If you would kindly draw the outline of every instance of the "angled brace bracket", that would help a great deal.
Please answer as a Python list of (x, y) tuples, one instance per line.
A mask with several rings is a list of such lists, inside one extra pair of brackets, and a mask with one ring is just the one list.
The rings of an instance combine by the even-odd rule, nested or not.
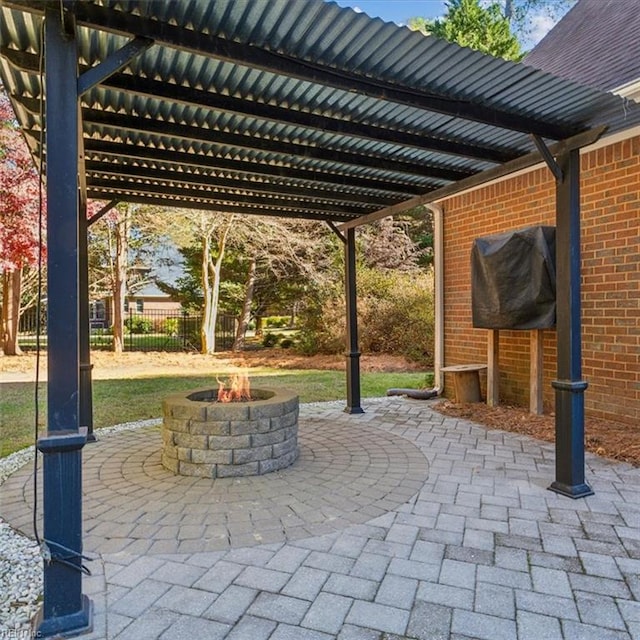
[(78, 79), (77, 88), (79, 97), (98, 84), (123, 68), (132, 60), (145, 51), (154, 44), (154, 40), (146, 37), (137, 36), (97, 65), (84, 72)]
[(112, 200), (104, 206), (96, 213), (87, 220), (87, 226), (90, 226), (96, 222), (117, 205), (120, 201), (116, 199)]
[(562, 183), (563, 177), (563, 173), (549, 149), (541, 137), (535, 134), (530, 134), (538, 150), (557, 181)]
[(343, 244), (346, 244), (346, 238), (344, 235), (337, 227), (332, 221), (326, 221), (327, 226), (336, 234)]

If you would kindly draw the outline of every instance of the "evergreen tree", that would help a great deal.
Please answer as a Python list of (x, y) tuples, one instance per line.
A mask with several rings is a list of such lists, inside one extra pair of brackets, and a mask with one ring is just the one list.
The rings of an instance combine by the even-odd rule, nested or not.
[(523, 54), (517, 39), (511, 32), (509, 20), (504, 17), (498, 4), (494, 3), (485, 8), (480, 4), (480, 0), (449, 0), (444, 18), (433, 21), (429, 21), (422, 18), (412, 18), (409, 22), (409, 27), (422, 32), (428, 35), (432, 35), (493, 56), (515, 61), (520, 60)]

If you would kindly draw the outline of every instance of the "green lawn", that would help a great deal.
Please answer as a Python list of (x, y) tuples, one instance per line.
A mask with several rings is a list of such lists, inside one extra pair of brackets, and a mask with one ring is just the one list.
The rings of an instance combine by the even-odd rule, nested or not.
[[(132, 421), (161, 416), (161, 401), (164, 396), (177, 391), (200, 388), (215, 385), (215, 376), (158, 376), (160, 377), (93, 381), (94, 424), (96, 428)], [(34, 383), (5, 383), (0, 386), (0, 458), (33, 443), (34, 437)], [(279, 370), (257, 369), (251, 371), (251, 384), (257, 388), (261, 386), (281, 386), (295, 391), (303, 402), (337, 400), (346, 398), (345, 372), (339, 371), (298, 370), (285, 371)], [(362, 373), (361, 378), (362, 398), (383, 396), (388, 388), (395, 387), (421, 388), (425, 386), (425, 375), (421, 373)], [(44, 431), (46, 422), (46, 384), (41, 383), (39, 429)]]

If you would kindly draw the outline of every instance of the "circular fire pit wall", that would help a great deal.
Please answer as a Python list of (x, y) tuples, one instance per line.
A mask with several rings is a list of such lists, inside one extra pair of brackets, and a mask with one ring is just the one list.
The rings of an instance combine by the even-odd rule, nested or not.
[(205, 389), (187, 393), (173, 394), (163, 400), (162, 449), (162, 463), (165, 468), (179, 475), (216, 478), (260, 475), (284, 468), (292, 464), (298, 456), (297, 438), (299, 401), (297, 395), (282, 390), (252, 389), (252, 401), (222, 403), (216, 402), (217, 390)]

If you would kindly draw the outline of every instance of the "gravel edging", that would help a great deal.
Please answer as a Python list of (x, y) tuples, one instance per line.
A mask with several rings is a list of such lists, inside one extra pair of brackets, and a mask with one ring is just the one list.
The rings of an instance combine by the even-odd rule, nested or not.
[[(23, 633), (27, 630), (31, 619), (38, 609), (42, 590), (42, 567), (40, 559), (40, 549), (34, 540), (14, 530), (0, 516), (0, 638), (5, 633), (19, 631)], [(33, 445), (0, 459), (0, 488), (9, 476), (25, 465), (33, 461), (35, 448)], [(107, 437), (121, 432), (160, 424), (161, 419), (151, 419), (131, 422), (95, 430), (101, 437)]]
[[(27, 633), (31, 619), (39, 607), (42, 591), (42, 568), (39, 548), (34, 540), (14, 530), (0, 516), (0, 637), (9, 633)], [(33, 445), (0, 459), (0, 488), (7, 478), (23, 466), (33, 461), (35, 448)], [(161, 417), (96, 429), (96, 433), (103, 437), (108, 437), (122, 432), (161, 424)], [(301, 413), (312, 415), (327, 409), (344, 407), (344, 400), (300, 404)], [(379, 402), (389, 398), (367, 398), (366, 402)]]

